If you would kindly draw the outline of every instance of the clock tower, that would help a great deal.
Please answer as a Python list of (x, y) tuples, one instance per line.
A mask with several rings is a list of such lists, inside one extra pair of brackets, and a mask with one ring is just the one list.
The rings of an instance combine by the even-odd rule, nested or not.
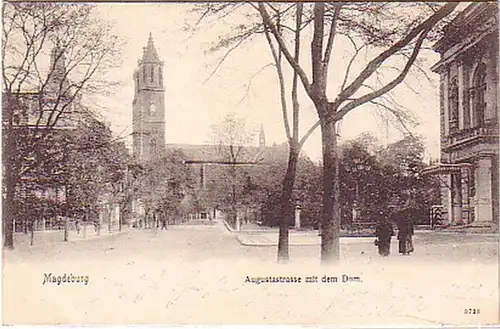
[(138, 62), (138, 66), (133, 75), (135, 87), (135, 93), (133, 103), (133, 154), (141, 162), (150, 160), (157, 155), (162, 153), (165, 148), (165, 91), (163, 81), (163, 67), (164, 63), (159, 59), (158, 54), (154, 46), (152, 35), (150, 33), (147, 46), (143, 48), (143, 53), (142, 57)]

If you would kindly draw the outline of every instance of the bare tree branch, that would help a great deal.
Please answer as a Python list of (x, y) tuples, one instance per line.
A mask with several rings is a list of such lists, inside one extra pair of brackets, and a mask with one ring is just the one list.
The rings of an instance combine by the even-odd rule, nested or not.
[[(298, 95), (297, 91), (298, 87), (298, 73), (295, 69), (293, 72), (292, 91), (293, 120), (293, 131), (292, 138), (293, 144), (289, 145), (292, 147), (296, 147), (298, 142), (299, 136), (299, 123), (300, 105), (298, 99)], [(303, 3), (296, 3), (296, 17), (295, 40), (294, 59), (297, 63), (300, 62), (300, 36), (301, 32), (300, 27), (302, 23)]]
[(327, 69), (329, 64), (335, 38), (337, 31), (338, 18), (342, 7), (342, 3), (336, 3), (335, 6), (332, 22), (330, 24), (330, 30), (324, 57), (322, 62), (326, 65)]
[(230, 54), (235, 50), (245, 41), (253, 35), (249, 33), (241, 37), (241, 39), (237, 41), (234, 45), (227, 50), (223, 56), (218, 62), (216, 66), (212, 71), (209, 76), (205, 79), (203, 83), (206, 84), (213, 76), (218, 70), (220, 67), (225, 61)]
[(288, 140), (291, 140), (292, 137), (290, 129), (290, 125), (288, 117), (288, 110), (286, 98), (286, 87), (283, 73), (281, 64), (281, 60), (279, 55), (274, 44), (273, 43), (268, 30), (266, 28), (265, 35), (267, 40), (274, 60), (278, 78), (280, 89), (280, 99), (282, 107), (283, 125), (284, 123), (285, 132)]
[(423, 22), (418, 25), (402, 38), (380, 54), (368, 63), (365, 68), (351, 84), (345, 89), (340, 92), (334, 102), (339, 105), (347, 98), (351, 96), (359, 89), (363, 82), (371, 76), (385, 60), (403, 48), (408, 44), (423, 31), (428, 31), (438, 22), (444, 17), (448, 15), (455, 9), (458, 4), (456, 3), (447, 3), (440, 8), (437, 12)]
[(311, 86), (308, 79), (306, 74), (302, 68), (299, 63), (296, 62), (287, 47), (283, 39), (277, 29), (275, 25), (272, 21), (263, 3), (259, 2), (258, 5), (258, 9), (260, 13), (263, 20), (265, 26), (270, 29), (278, 43), (281, 51), (284, 55), (287, 60), (294, 70), (296, 70), (303, 84), (304, 88), (308, 94), (311, 94)]
[(248, 95), (250, 89), (254, 78), (267, 68), (274, 65), (274, 64), (269, 63), (261, 68), (255, 73), (251, 76), (249, 81), (247, 85), (246, 84), (246, 89), (244, 94), (240, 100), (236, 105), (237, 106), (239, 106)]
[(316, 123), (311, 126), (301, 139), (299, 143), (299, 148), (303, 148), (302, 147), (306, 141), (314, 131), (318, 128), (320, 124), (320, 120), (319, 119)]
[(334, 115), (334, 121), (337, 121), (347, 114), (351, 110), (390, 91), (400, 83), (405, 78), (417, 56), (420, 50), (420, 46), (421, 46), (427, 34), (432, 27), (428, 27), (422, 31), (414, 47), (413, 52), (411, 56), (408, 60), (403, 70), (396, 79), (390, 82), (386, 85), (378, 90), (371, 93), (365, 95), (347, 104)]
[(314, 100), (324, 99), (327, 95), (323, 95), (326, 89), (325, 63), (323, 63), (323, 57), (324, 23), (325, 4), (320, 2), (315, 2), (314, 7), (313, 36), (311, 43), (311, 51), (312, 77), (312, 93), (314, 96)]

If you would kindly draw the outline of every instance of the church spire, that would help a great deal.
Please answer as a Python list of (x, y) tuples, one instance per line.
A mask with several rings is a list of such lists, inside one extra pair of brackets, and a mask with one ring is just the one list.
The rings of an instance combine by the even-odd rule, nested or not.
[(56, 45), (52, 48), (50, 56), (50, 70), (51, 70), (47, 85), (47, 91), (57, 93), (67, 89), (69, 85), (66, 75), (66, 64), (65, 66), (66, 57), (63, 50), (57, 42)]
[(143, 53), (142, 57), (138, 62), (138, 67), (134, 74), (135, 86), (136, 92), (141, 89), (152, 89), (163, 89), (163, 67), (164, 63), (160, 59), (157, 51), (154, 45), (153, 37), (150, 32), (146, 47), (143, 47)]
[(151, 32), (150, 31), (149, 38), (147, 44), (147, 46), (143, 48), (143, 54), (142, 61), (145, 62), (160, 62), (158, 54), (155, 48), (154, 43)]
[(259, 135), (259, 147), (262, 148), (266, 147), (266, 142), (264, 128), (262, 123), (260, 128)]

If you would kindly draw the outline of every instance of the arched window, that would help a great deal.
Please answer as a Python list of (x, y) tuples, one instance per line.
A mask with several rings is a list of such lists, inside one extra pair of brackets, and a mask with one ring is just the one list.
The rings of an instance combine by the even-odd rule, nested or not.
[(154, 82), (154, 68), (153, 65), (150, 69), (151, 73), (150, 80), (150, 82)]
[(459, 95), (457, 79), (456, 77), (452, 79), (449, 90), (449, 122), (450, 130), (453, 130), (458, 128), (458, 117), (459, 99)]
[(147, 77), (146, 68), (144, 65), (143, 70), (143, 81), (145, 82), (147, 81)]
[(163, 82), (162, 72), (162, 68), (160, 66), (158, 69), (159, 83), (162, 84)]
[(480, 63), (474, 72), (472, 84), (472, 88), (470, 90), (470, 95), (472, 100), (472, 104), (473, 124), (476, 127), (483, 126), (486, 106), (486, 100), (485, 96), (486, 90), (486, 66), (484, 63)]

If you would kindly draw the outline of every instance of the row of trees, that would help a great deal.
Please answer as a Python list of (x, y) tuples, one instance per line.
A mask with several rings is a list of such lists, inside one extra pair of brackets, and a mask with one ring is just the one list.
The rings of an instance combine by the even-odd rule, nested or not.
[(148, 219), (153, 219), (153, 223), (157, 225), (162, 221), (180, 217), (185, 213), (191, 210), (183, 204), (184, 200), (193, 195), (193, 191), (196, 184), (196, 179), (190, 167), (184, 165), (185, 156), (181, 150), (169, 150), (158, 154), (149, 161), (140, 165), (134, 165), (133, 174), (128, 186), (129, 195), (140, 201), (145, 211), (145, 226), (149, 223)]
[(24, 223), (24, 229), (34, 226), (35, 222), (45, 220), (59, 218), (58, 226), (65, 225), (66, 220), (62, 221), (62, 218), (72, 218), (81, 222), (97, 222), (103, 204), (115, 203), (125, 205), (124, 199), (124, 185), (126, 181), (127, 167), (130, 160), (127, 149), (124, 144), (114, 139), (110, 130), (105, 124), (92, 118), (88, 118), (85, 122), (78, 124), (75, 129), (55, 131), (45, 136), (44, 141), (33, 148), (33, 139), (40, 138), (28, 127), (19, 127), (16, 131), (15, 138), (18, 149), (27, 165), (34, 161), (39, 162), (23, 173), (17, 182), (13, 206), (17, 225)]
[[(447, 3), (442, 5), (409, 3), (338, 3), (290, 4), (262, 3), (236, 3), (206, 4), (198, 6), (196, 10), (201, 14), (200, 21), (213, 16), (226, 18), (234, 14), (239, 15), (238, 22), (225, 37), (220, 37), (213, 50), (228, 49), (228, 54), (255, 36), (264, 35), (268, 42), (277, 72), (284, 125), (289, 144), (289, 159), (286, 173), (282, 183), (280, 232), (278, 250), (278, 262), (288, 261), (288, 227), (293, 215), (293, 192), (300, 150), (307, 136), (320, 126), (323, 154), (322, 205), (321, 225), (323, 230), (321, 249), (321, 258), (324, 263), (335, 262), (339, 257), (339, 246), (341, 210), (340, 195), (340, 165), (337, 124), (352, 110), (361, 109), (370, 104), (389, 111), (400, 121), (404, 121), (406, 115), (386, 96), (404, 80), (412, 68), (418, 64), (417, 58), (422, 48), (439, 34), (439, 24), (454, 12), (458, 3)], [(318, 122), (300, 139), (298, 126), (300, 109), (299, 92), (305, 95), (313, 104), (317, 112)], [(303, 41), (307, 36), (310, 40), (308, 57), (303, 55)], [(351, 57), (345, 60), (344, 53), (345, 45), (351, 45)], [(288, 105), (290, 101), (292, 105), (291, 125), (289, 121)], [(287, 76), (283, 60), (292, 73)], [(333, 57), (337, 65), (330, 71)], [(298, 88), (299, 80), (302, 88)]]
[[(377, 212), (382, 209), (386, 212), (392, 211), (395, 216), (401, 210), (411, 208), (418, 221), (425, 222), (428, 218), (428, 211), (431, 205), (439, 202), (439, 183), (431, 177), (419, 175), (424, 166), (424, 147), (421, 139), (411, 135), (383, 147), (372, 134), (364, 134), (353, 140), (347, 141), (339, 145), (340, 156), (339, 173), (340, 186), (339, 199), (341, 210), (341, 224), (347, 228), (356, 217), (360, 220), (377, 220)], [(286, 173), (289, 150), (286, 143), (262, 149), (247, 147), (232, 154), (238, 156), (232, 161), (236, 165), (212, 168), (209, 174), (207, 207), (217, 204), (221, 208), (229, 213), (238, 205), (245, 208), (259, 209), (262, 216), (263, 224), (269, 226), (279, 226), (282, 208), (282, 180)], [(322, 166), (312, 161), (305, 155), (300, 155), (297, 164), (296, 179), (292, 193), (293, 206), (298, 205), (302, 208), (302, 226), (316, 227), (320, 226), (321, 210), (322, 182), (321, 176)], [(239, 138), (243, 139), (242, 135), (253, 135), (243, 129), (233, 129), (229, 127), (236, 118), (232, 114), (232, 120), (223, 122), (226, 128), (218, 132), (237, 131)], [(244, 127), (244, 119), (238, 118), (239, 128)], [(260, 161), (252, 162), (256, 155), (260, 157)], [(248, 166), (237, 166), (242, 163)]]
[[(12, 249), (14, 245), (13, 236), (14, 221), (21, 224), (25, 218), (33, 218), (41, 213), (37, 208), (52, 209), (46, 213), (69, 215), (91, 214), (97, 203), (97, 197), (110, 188), (110, 183), (119, 181), (123, 167), (124, 147), (113, 139), (108, 127), (94, 119), (92, 111), (84, 106), (85, 97), (111, 92), (114, 83), (107, 76), (109, 69), (119, 64), (121, 44), (109, 24), (97, 17), (94, 6), (87, 5), (39, 3), (7, 3), (2, 6), (2, 91), (3, 215), (4, 246)], [(51, 188), (64, 192), (65, 204), (30, 197), (30, 193), (37, 190), (46, 191)]]

